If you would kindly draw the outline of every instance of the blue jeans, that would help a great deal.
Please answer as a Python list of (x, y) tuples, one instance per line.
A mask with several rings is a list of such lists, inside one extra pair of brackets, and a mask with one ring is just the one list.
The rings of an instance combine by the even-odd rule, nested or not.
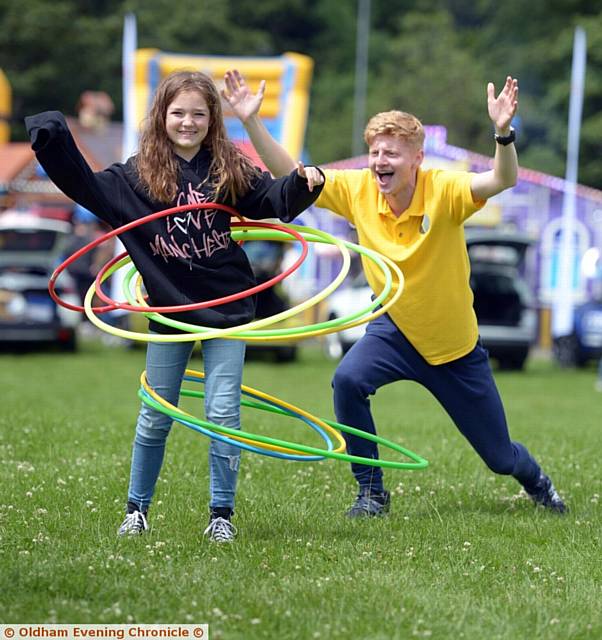
[[(237, 340), (213, 339), (202, 342), (205, 379), (205, 416), (208, 421), (232, 428), (240, 429), (240, 406), (242, 374), (244, 361), (245, 343)], [(166, 440), (172, 425), (172, 419), (142, 403), (137, 422), (132, 457), (128, 500), (138, 505), (142, 511), (147, 510), (151, 502), (163, 460)], [(150, 387), (169, 402), (177, 406), (182, 381), (194, 344), (190, 342), (180, 343), (150, 342), (147, 347), (146, 364), (147, 379)], [(234, 504), (241, 448), (211, 439), (209, 447), (210, 487), (210, 507), (225, 507), (234, 508)]]
[[(366, 333), (343, 358), (335, 373), (333, 381), (335, 413), (338, 421), (374, 434), (376, 429), (370, 410), (369, 396), (383, 385), (400, 380), (413, 380), (428, 389), (445, 409), (457, 427), (488, 466), (495, 473), (513, 475), (525, 488), (534, 486), (540, 475), (540, 467), (522, 444), (510, 440), (503, 406), (494, 381), (486, 350), (479, 344), (467, 355), (451, 362), (440, 365), (431, 365), (418, 353), (388, 316), (386, 313), (368, 324)], [(361, 489), (368, 488), (375, 493), (383, 490), (382, 468), (352, 463), (352, 470)], [(349, 453), (378, 460), (378, 446), (371, 441), (344, 433)], [(407, 412), (408, 420), (412, 414)]]

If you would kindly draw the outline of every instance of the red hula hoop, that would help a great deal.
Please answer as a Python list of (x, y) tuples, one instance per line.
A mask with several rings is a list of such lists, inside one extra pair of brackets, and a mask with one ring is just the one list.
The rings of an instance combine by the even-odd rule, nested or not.
[[(177, 206), (153, 213), (114, 229), (97, 238), (75, 252), (70, 256), (54, 270), (49, 280), (48, 289), (51, 298), (58, 304), (73, 311), (84, 312), (84, 307), (71, 304), (61, 299), (55, 291), (56, 281), (62, 272), (83, 255), (104, 242), (144, 223), (179, 212), (202, 209), (217, 209), (241, 218), (240, 214), (234, 209), (226, 205), (215, 203), (200, 203)], [(302, 243), (302, 253), (300, 258), (284, 272), (269, 281), (257, 286), (264, 289), (283, 279), (299, 267), (309, 252), (307, 242), (297, 231), (268, 223), (254, 222), (235, 223), (231, 226), (241, 226), (245, 225), (269, 228), (287, 232)], [(158, 309), (168, 309), (178, 311), (203, 308), (197, 305), (208, 306), (216, 304), (216, 300), (199, 303), (195, 305), (184, 305), (177, 307), (134, 307), (136, 311), (152, 312)], [(91, 307), (96, 314), (118, 309), (126, 310), (129, 305), (117, 302), (99, 293), (100, 298), (110, 303), (104, 306)], [(116, 261), (127, 255), (125, 252), (110, 261), (103, 269), (102, 274)], [(247, 295), (253, 295), (247, 290), (234, 295), (239, 297), (232, 300), (244, 297), (241, 293)], [(229, 301), (224, 299), (221, 303)]]
[(211, 300), (183, 305), (161, 306), (140, 306), (122, 302), (118, 302), (109, 297), (101, 288), (103, 276), (116, 262), (128, 253), (125, 252), (106, 263), (98, 273), (95, 280), (95, 286), (98, 297), (118, 309), (135, 312), (173, 313), (196, 310), (229, 303), (255, 294), (277, 284), (301, 266), (307, 255), (308, 251), (307, 241), (297, 231), (283, 227), (277, 224), (245, 221), (231, 224), (232, 228), (242, 226), (271, 229), (286, 232), (302, 243), (302, 251), (300, 256), (292, 265), (282, 272), (264, 282), (237, 293)]

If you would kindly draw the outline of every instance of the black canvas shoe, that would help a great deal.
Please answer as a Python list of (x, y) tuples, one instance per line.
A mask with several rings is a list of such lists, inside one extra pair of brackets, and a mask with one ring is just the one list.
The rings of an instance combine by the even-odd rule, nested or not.
[(207, 536), (210, 541), (220, 543), (229, 543), (233, 542), (236, 534), (236, 529), (229, 519), (222, 517), (212, 517), (208, 526), (204, 531), (203, 535)]
[(126, 514), (125, 518), (118, 531), (118, 536), (131, 535), (138, 535), (144, 533), (148, 528), (148, 523), (144, 514), (139, 511), (134, 511), (134, 512)]
[(210, 519), (208, 527), (204, 530), (203, 535), (207, 536), (210, 541), (221, 543), (232, 543), (236, 534), (236, 529), (230, 520), (233, 514), (233, 509), (229, 507), (210, 507)]
[(390, 508), (390, 492), (385, 490), (381, 493), (372, 493), (369, 488), (362, 488), (358, 494), (354, 503), (346, 513), (346, 517), (355, 518), (381, 516), (389, 512)]

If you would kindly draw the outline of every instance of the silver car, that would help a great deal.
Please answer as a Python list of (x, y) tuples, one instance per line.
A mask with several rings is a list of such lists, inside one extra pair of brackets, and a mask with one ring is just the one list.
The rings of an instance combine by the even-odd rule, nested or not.
[[(6, 211), (0, 214), (0, 346), (10, 345), (24, 347), (40, 343), (53, 344), (66, 351), (73, 351), (77, 348), (76, 329), (81, 320), (81, 314), (67, 309), (55, 303), (48, 292), (48, 283), (53, 270), (60, 262), (72, 238), (72, 225), (66, 221), (40, 217), (27, 212), (15, 211)], [(57, 293), (63, 300), (76, 305), (81, 304), (71, 276), (64, 271), (58, 279)]]

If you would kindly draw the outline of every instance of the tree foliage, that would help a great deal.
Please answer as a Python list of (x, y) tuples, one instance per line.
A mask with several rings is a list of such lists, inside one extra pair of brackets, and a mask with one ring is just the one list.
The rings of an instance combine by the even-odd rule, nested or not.
[[(414, 113), (426, 123), (446, 125), (450, 143), (488, 154), (492, 152), (491, 126), (486, 113), (486, 83), (492, 80), (498, 89), (508, 74), (520, 78), (520, 132), (518, 146), (522, 165), (563, 176), (565, 163), (573, 35), (576, 24), (585, 27), (588, 40), (588, 61), (581, 141), (579, 181), (602, 189), (601, 139), (602, 133), (602, 0), (504, 0), (371, 0), (367, 114), (394, 107)], [(0, 64), (12, 85), (14, 117), (13, 139), (23, 138), (23, 116), (50, 107), (72, 113), (83, 90), (103, 90), (110, 94), (117, 107), (115, 118), (121, 117), (121, 48), (123, 17), (128, 11), (137, 14), (139, 46), (184, 53), (226, 55), (274, 55), (293, 50), (313, 56), (315, 68), (307, 142), (308, 153), (314, 162), (327, 162), (351, 155), (354, 100), (357, 0), (213, 0), (27, 0), (0, 0)]]

